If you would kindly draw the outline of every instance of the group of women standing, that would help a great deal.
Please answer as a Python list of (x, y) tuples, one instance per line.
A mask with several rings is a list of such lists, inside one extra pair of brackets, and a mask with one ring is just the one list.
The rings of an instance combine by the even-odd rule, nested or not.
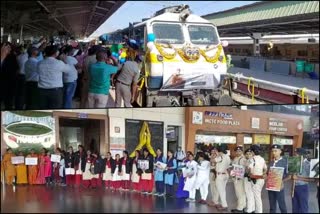
[[(182, 166), (185, 167), (186, 173), (182, 173), (174, 156), (174, 151), (168, 150), (166, 158), (163, 154), (162, 150), (158, 147), (156, 157), (153, 157), (146, 148), (141, 152), (137, 150), (134, 157), (130, 158), (127, 151), (123, 151), (121, 158), (119, 153), (113, 158), (109, 151), (104, 159), (96, 152), (88, 150), (86, 152), (80, 144), (76, 153), (70, 146), (66, 152), (57, 147), (55, 154), (60, 156), (60, 162), (51, 162), (50, 153), (43, 149), (40, 155), (35, 154), (33, 150), (27, 157), (37, 157), (39, 165), (33, 166), (26, 166), (23, 164), (15, 166), (11, 162), (11, 157), (13, 156), (11, 148), (7, 151), (2, 162), (7, 184), (12, 184), (15, 176), (17, 176), (17, 184), (23, 183), (36, 184), (59, 184), (62, 186), (67, 186), (76, 187), (81, 185), (86, 188), (93, 188), (104, 187), (113, 191), (116, 190), (138, 192), (145, 194), (152, 194), (158, 196), (163, 196), (183, 198), (189, 198), (189, 201), (194, 200), (199, 177), (197, 175), (200, 164), (194, 161), (194, 155), (190, 152), (187, 153), (187, 157), (183, 162)], [(178, 186), (176, 192), (174, 187), (177, 182)], [(204, 198), (208, 197), (205, 194)], [(24, 170), (19, 168), (25, 168)]]

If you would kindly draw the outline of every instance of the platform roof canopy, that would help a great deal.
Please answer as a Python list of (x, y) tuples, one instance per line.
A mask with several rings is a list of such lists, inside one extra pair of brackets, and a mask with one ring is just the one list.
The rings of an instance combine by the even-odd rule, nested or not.
[(4, 27), (4, 32), (8, 33), (19, 33), (23, 24), (23, 35), (56, 35), (59, 33), (65, 33), (76, 38), (81, 38), (88, 37), (102, 24), (116, 11), (126, 2), (124, 1), (1, 1), (1, 27)]
[(281, 34), (292, 34), (315, 33), (319, 33), (319, 1), (262, 1), (256, 3), (223, 11), (202, 16), (204, 18), (210, 21), (217, 26), (220, 36), (244, 36), (256, 32), (260, 33)]

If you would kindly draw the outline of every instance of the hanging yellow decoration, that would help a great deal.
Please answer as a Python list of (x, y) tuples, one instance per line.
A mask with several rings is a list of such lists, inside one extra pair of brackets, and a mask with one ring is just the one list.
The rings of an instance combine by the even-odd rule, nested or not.
[[(213, 63), (217, 62), (222, 51), (222, 45), (214, 46), (207, 48), (204, 50), (202, 50), (198, 48), (191, 48), (189, 44), (185, 47), (181, 49), (177, 48), (176, 49), (170, 44), (161, 44), (155, 43), (155, 45), (161, 55), (169, 60), (175, 58), (176, 54), (178, 53), (179, 55), (183, 60), (184, 61), (188, 63), (194, 63), (198, 61), (201, 55), (205, 58), (207, 62)], [(207, 52), (215, 49), (218, 48), (218, 49), (214, 56), (209, 56), (205, 53)], [(172, 53), (168, 53), (163, 49), (165, 48), (169, 48), (173, 50), (175, 51)]]
[(146, 146), (146, 147), (151, 155), (155, 157), (156, 157), (156, 154), (152, 146), (151, 145), (151, 135), (147, 122), (143, 122), (142, 128), (141, 128), (139, 136), (139, 143), (138, 145), (130, 155), (131, 158), (135, 156), (135, 152), (136, 150), (140, 150), (144, 147), (142, 146)]
[(211, 56), (207, 56), (206, 52), (210, 50), (211, 49), (201, 50), (200, 51), (201, 55), (205, 58), (207, 62), (214, 63), (216, 63), (217, 62), (222, 50), (223, 49), (221, 45), (218, 45), (217, 49), (218, 47), (218, 49), (215, 55), (210, 57)]
[[(170, 45), (172, 44), (167, 44), (167, 45), (155, 43), (155, 45), (159, 52), (162, 56), (168, 59), (173, 59), (174, 57), (175, 59), (176, 53), (175, 49)], [(169, 53), (165, 52), (164, 48), (170, 48), (174, 51), (173, 53)]]

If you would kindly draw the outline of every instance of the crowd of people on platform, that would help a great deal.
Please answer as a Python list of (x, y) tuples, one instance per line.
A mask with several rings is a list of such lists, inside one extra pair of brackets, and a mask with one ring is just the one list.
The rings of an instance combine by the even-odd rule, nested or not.
[[(124, 39), (125, 45), (127, 50), (126, 61), (121, 61), (114, 56), (109, 47), (91, 44), (81, 45), (79, 43), (54, 45), (43, 38), (37, 43), (18, 46), (8, 42), (1, 44), (0, 103), (1, 109), (12, 110), (34, 109), (87, 108), (121, 107), (122, 99), (126, 107), (131, 107), (136, 95), (138, 79), (140, 75), (140, 65), (142, 61), (139, 51), (139, 47), (136, 45), (134, 40)], [(111, 86), (115, 86), (115, 92), (116, 98), (115, 103), (108, 101), (109, 93)], [(78, 100), (79, 105), (75, 106), (73, 100)]]
[[(216, 207), (219, 211), (228, 211), (226, 188), (227, 182), (231, 179), (234, 184), (234, 188), (237, 201), (237, 208), (230, 210), (235, 213), (263, 213), (262, 191), (270, 167), (284, 167), (283, 182), (280, 192), (267, 190), (270, 208), (270, 213), (277, 213), (277, 204), (283, 214), (288, 212), (285, 201), (284, 182), (292, 178), (295, 182), (294, 194), (292, 200), (292, 213), (308, 213), (309, 191), (308, 182), (318, 181), (318, 195), (319, 193), (319, 184), (318, 179), (309, 178), (310, 166), (308, 152), (301, 148), (296, 149), (295, 154), (304, 157), (301, 173), (292, 176), (288, 174), (288, 166), (287, 159), (282, 156), (281, 146), (272, 144), (272, 159), (267, 165), (265, 160), (260, 155), (261, 151), (259, 145), (253, 145), (243, 152), (243, 147), (239, 146), (235, 148), (235, 158), (231, 160), (224, 145), (213, 147), (209, 153), (200, 151), (195, 155), (189, 151), (185, 154), (180, 147), (177, 152), (169, 150), (166, 157), (159, 147), (156, 151), (156, 157), (152, 156), (146, 147), (142, 151), (136, 150), (134, 157), (129, 157), (128, 151), (123, 151), (121, 158), (119, 153), (113, 157), (109, 151), (104, 158), (98, 152), (86, 150), (80, 144), (76, 153), (71, 146), (66, 152), (59, 148), (55, 149), (55, 154), (60, 155), (61, 159), (59, 163), (51, 162), (50, 154), (46, 149), (42, 149), (42, 153), (38, 155), (32, 150), (28, 157), (38, 157), (40, 164), (33, 166), (26, 166), (25, 164), (13, 165), (10, 158), (14, 156), (10, 148), (4, 156), (1, 168), (5, 176), (5, 184), (12, 185), (15, 179), (15, 184), (40, 184), (90, 188), (105, 188), (111, 191), (127, 191), (162, 197), (168, 197), (185, 198), (187, 202), (196, 202), (196, 192), (200, 190), (200, 198), (197, 202), (203, 204)], [(230, 172), (232, 164), (241, 165), (245, 168), (245, 176), (241, 178), (233, 176)], [(207, 201), (210, 185), (212, 202)], [(147, 163), (147, 168), (142, 165), (140, 161)]]

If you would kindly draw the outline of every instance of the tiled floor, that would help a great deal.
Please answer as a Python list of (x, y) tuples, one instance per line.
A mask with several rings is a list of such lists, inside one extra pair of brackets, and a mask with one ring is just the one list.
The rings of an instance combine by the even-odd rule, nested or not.
[[(139, 213), (221, 213), (213, 207), (205, 205), (185, 202), (183, 199), (165, 198), (160, 198), (155, 196), (143, 195), (137, 193), (113, 191), (102, 189), (89, 189), (65, 187), (28, 186), (18, 186), (14, 188), (11, 186), (5, 186), (1, 185), (1, 213), (24, 212), (47, 213), (74, 212), (72, 213), (82, 212), (91, 213), (96, 212), (101, 213), (106, 212), (125, 213), (123, 212)], [(311, 183), (309, 197), (309, 213), (318, 213), (318, 208), (316, 194), (316, 185)], [(236, 202), (233, 185), (230, 181), (227, 186), (227, 197), (229, 210), (235, 208)], [(286, 200), (289, 213), (292, 207), (290, 194), (290, 183), (286, 183)], [(268, 212), (269, 206), (267, 197), (267, 193), (264, 189), (263, 194), (263, 200), (264, 212)], [(209, 193), (208, 202), (211, 198)]]

